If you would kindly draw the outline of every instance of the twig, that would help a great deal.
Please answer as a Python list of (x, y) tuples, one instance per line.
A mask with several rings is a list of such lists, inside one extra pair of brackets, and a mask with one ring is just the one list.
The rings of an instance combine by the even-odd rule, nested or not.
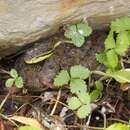
[(27, 105), (31, 105), (28, 103), (26, 103), (22, 105), (12, 114), (14, 115), (25, 106)]
[(89, 126), (92, 114), (90, 114), (86, 123), (87, 126)]
[(104, 129), (106, 129), (107, 125), (106, 115), (107, 114), (103, 113), (104, 123)]
[(10, 94), (10, 90), (4, 99), (1, 103), (0, 106), (0, 111), (8, 98)]
[(100, 71), (97, 71), (95, 70), (90, 73), (94, 74), (101, 75), (101, 76), (110, 77), (110, 75), (104, 72)]
[(59, 98), (60, 100), (61, 92), (61, 88), (58, 93), (56, 101), (54, 106), (50, 114), (52, 116), (54, 113), (58, 104)]
[(63, 117), (63, 120), (65, 120), (65, 119), (70, 117), (74, 115), (74, 113), (71, 113)]
[(119, 119), (115, 118), (110, 118), (107, 120), (117, 121), (122, 123), (129, 124), (129, 122)]
[(1, 73), (9, 74), (10, 76), (10, 72), (7, 71), (3, 69), (0, 69), (0, 73)]
[(102, 114), (104, 123), (104, 129), (106, 129), (107, 125), (106, 115), (105, 112), (98, 111)]

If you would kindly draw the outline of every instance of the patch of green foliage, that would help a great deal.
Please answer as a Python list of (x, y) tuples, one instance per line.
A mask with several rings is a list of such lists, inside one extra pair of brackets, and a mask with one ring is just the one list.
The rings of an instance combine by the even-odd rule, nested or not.
[[(123, 17), (117, 19), (111, 23), (110, 27), (110, 31), (104, 43), (105, 49), (102, 53), (96, 54), (96, 58), (99, 63), (104, 64), (106, 68), (105, 72), (99, 71), (91, 71), (84, 67), (80, 65), (76, 65), (71, 67), (69, 71), (65, 70), (63, 70), (58, 74), (54, 80), (54, 85), (58, 87), (62, 87), (62, 86), (66, 85), (70, 86), (70, 92), (71, 92), (73, 96), (72, 97), (68, 99), (68, 105), (71, 110), (76, 110), (79, 118), (86, 118), (92, 110), (91, 107), (91, 102), (93, 102), (97, 101), (102, 94), (103, 89), (103, 85), (101, 81), (95, 81), (95, 87), (93, 91), (92, 92), (88, 92), (87, 85), (85, 80), (92, 74), (96, 74), (107, 77), (111, 77), (113, 78), (120, 83), (126, 83), (126, 82), (130, 83), (130, 69), (128, 68), (124, 69), (121, 65), (120, 60), (122, 56), (124, 56), (130, 44), (130, 18), (128, 17)], [(92, 30), (88, 25), (89, 24), (77, 24), (75, 25), (69, 26), (65, 34), (66, 37), (71, 39), (74, 44), (78, 47), (81, 47), (85, 40), (85, 37), (89, 36), (91, 34)], [(113, 125), (106, 129), (107, 130), (123, 130), (124, 128), (127, 130), (127, 126), (126, 126), (122, 124), (113, 124)]]
[(84, 118), (90, 114), (91, 110), (90, 97), (89, 93), (88, 93), (84, 91), (84, 92), (76, 94), (76, 96), (74, 96), (68, 99), (68, 104), (70, 109), (73, 110), (77, 110), (77, 114), (79, 118)]
[(106, 75), (110, 77), (112, 77), (116, 80), (121, 83), (130, 82), (130, 69), (123, 69), (121, 66), (120, 60), (122, 56), (124, 56), (130, 45), (130, 18), (128, 17), (121, 17), (123, 18), (119, 18), (112, 22), (110, 27), (110, 31), (106, 39), (104, 45), (105, 43), (105, 49), (102, 53), (96, 54), (96, 57), (97, 61), (106, 66)]
[(34, 126), (27, 125), (25, 126), (21, 126), (17, 129), (20, 130), (43, 130)]
[(61, 86), (65, 85), (66, 83), (67, 85), (70, 79), (69, 73), (65, 70), (62, 70), (59, 74), (59, 76), (58, 74), (54, 80), (54, 83), (55, 85), (60, 87)]
[(72, 39), (71, 40), (75, 46), (80, 47), (82, 46), (85, 41), (85, 37), (88, 37), (92, 32), (92, 28), (87, 24), (89, 23), (78, 23), (78, 24), (67, 26), (67, 29), (64, 34), (66, 38)]
[(85, 80), (89, 78), (90, 74), (90, 71), (86, 68), (80, 65), (75, 65), (70, 68), (70, 71), (65, 70), (61, 70), (61, 71), (54, 79), (54, 85), (58, 87), (60, 87), (64, 85), (68, 85), (70, 86), (70, 90), (73, 95), (75, 95), (68, 99), (68, 105), (71, 110), (77, 110), (77, 114), (79, 118), (86, 118), (91, 112), (91, 102), (92, 102), (98, 99), (99, 95), (100, 95), (103, 88), (101, 82), (97, 81), (96, 84), (95, 91), (94, 89), (91, 93), (87, 92), (87, 85), (85, 81)]
[(7, 79), (5, 83), (5, 85), (8, 89), (9, 88), (13, 86), (16, 86), (18, 88), (22, 88), (23, 86), (23, 81), (22, 77), (18, 75), (17, 71), (15, 69), (11, 69), (9, 73), (9, 74), (11, 78)]
[(95, 89), (90, 93), (91, 101), (91, 102), (95, 102), (102, 94), (103, 89), (103, 85), (101, 81), (100, 82), (99, 80), (95, 82)]
[(77, 94), (81, 92), (84, 92), (86, 90), (86, 86), (87, 86), (85, 81), (84, 80), (88, 78), (90, 74), (90, 71), (86, 68), (80, 65), (74, 65), (76, 66), (72, 66), (70, 69), (70, 71), (65, 70), (61, 70), (59, 74), (54, 78), (54, 85), (59, 87), (65, 85), (69, 84), (70, 86), (70, 91), (73, 93), (77, 93)]
[(111, 125), (107, 128), (104, 130), (130, 130), (130, 126), (125, 124), (119, 123), (115, 123)]

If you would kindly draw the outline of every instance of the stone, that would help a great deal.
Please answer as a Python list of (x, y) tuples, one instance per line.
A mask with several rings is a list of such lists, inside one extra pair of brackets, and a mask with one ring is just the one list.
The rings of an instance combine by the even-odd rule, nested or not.
[(100, 29), (108, 26), (111, 20), (112, 20), (120, 16), (129, 15), (130, 15), (130, 1), (128, 0), (1, 0), (0, 3), (0, 57), (4, 57), (15, 53), (25, 47), (31, 43), (43, 38), (47, 37), (55, 33), (59, 28), (60, 27), (64, 25), (73, 23), (78, 22), (82, 20), (86, 20), (92, 25), (94, 29)]

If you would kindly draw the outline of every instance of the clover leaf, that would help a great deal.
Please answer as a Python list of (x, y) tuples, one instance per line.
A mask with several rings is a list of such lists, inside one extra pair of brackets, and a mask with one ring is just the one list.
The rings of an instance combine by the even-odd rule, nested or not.
[(58, 87), (68, 84), (68, 83), (70, 79), (69, 72), (68, 74), (67, 70), (63, 70), (57, 75), (56, 76), (54, 79), (54, 85)]
[(78, 25), (77, 23), (77, 28), (79, 33), (83, 36), (87, 37), (88, 36), (92, 33), (92, 28), (87, 24), (89, 23), (79, 23)]
[(85, 37), (89, 36), (92, 32), (92, 30), (90, 26), (89, 27), (88, 23), (80, 23), (78, 24), (72, 25), (67, 27), (67, 29), (64, 34), (66, 38), (68, 38), (72, 40), (73, 44), (77, 47), (81, 47), (85, 41)]
[[(79, 115), (79, 117), (83, 118), (87, 116), (90, 112), (91, 108), (90, 107), (90, 100), (91, 102), (90, 95), (86, 92), (87, 88), (87, 85), (85, 81), (84, 80), (88, 78), (90, 74), (90, 71), (86, 68), (83, 66), (79, 65), (75, 65), (70, 68), (70, 71), (65, 70), (61, 70), (58, 75), (57, 74), (55, 78), (54, 79), (54, 85), (57, 86), (61, 87), (62, 86), (66, 84), (68, 84), (70, 86), (70, 90), (72, 94), (74, 94), (76, 95), (68, 99), (68, 105), (71, 110), (77, 110), (77, 115)], [(82, 106), (86, 106), (85, 105), (89, 107), (88, 111), (84, 113), (86, 114), (83, 117), (82, 114), (83, 110), (84, 110), (87, 108)], [(70, 74), (68, 73), (69, 71), (70, 73)]]
[(82, 105), (80, 101), (77, 97), (70, 97), (72, 98), (68, 99), (68, 104), (70, 109), (73, 110), (77, 109), (78, 108)]
[(85, 93), (81, 93), (77, 94), (77, 97), (72, 97), (69, 99), (68, 100), (68, 104), (70, 109), (73, 110), (77, 110), (77, 114), (79, 118), (86, 118), (86, 115), (87, 117), (89, 113), (90, 115), (91, 109), (90, 98), (89, 94), (84, 92)]
[(84, 105), (79, 108), (77, 112), (78, 117), (82, 119), (82, 118), (86, 118), (91, 112), (91, 108), (90, 104), (88, 105)]
[(86, 91), (86, 89), (87, 85), (85, 81), (81, 79), (71, 79), (70, 84), (70, 88), (72, 93), (77, 93), (75, 94), (81, 93)]
[(23, 86), (23, 81), (22, 77), (18, 76), (20, 77), (17, 77), (15, 81), (15, 86), (16, 84), (17, 88), (22, 88)]
[(85, 39), (81, 34), (80, 36), (77, 32), (75, 35), (75, 36), (72, 37), (72, 42), (73, 42), (75, 46), (80, 47), (82, 46), (85, 41)]
[(5, 86), (8, 88), (13, 87), (14, 84), (17, 88), (22, 88), (23, 86), (23, 81), (22, 77), (18, 75), (17, 71), (15, 69), (11, 69), (11, 72), (10, 70), (9, 74), (11, 78), (7, 79), (5, 83)]
[(79, 92), (78, 97), (83, 104), (90, 104), (90, 95), (88, 93), (84, 92), (85, 93), (80, 93)]
[(76, 35), (74, 34), (78, 34), (77, 33), (76, 25), (70, 25), (72, 26), (68, 26), (68, 27), (64, 34), (66, 38), (70, 38), (70, 39), (74, 37)]
[(11, 69), (10, 73), (10, 77), (11, 76), (16, 79), (18, 76), (18, 74), (16, 70), (15, 69)]
[(9, 88), (13, 86), (15, 79), (11, 78), (10, 78), (6, 80), (5, 85), (8, 89)]
[(74, 65), (76, 66), (72, 66), (70, 70), (71, 77), (74, 78), (87, 79), (89, 77), (90, 73), (90, 71), (86, 68), (84, 66), (78, 65)]

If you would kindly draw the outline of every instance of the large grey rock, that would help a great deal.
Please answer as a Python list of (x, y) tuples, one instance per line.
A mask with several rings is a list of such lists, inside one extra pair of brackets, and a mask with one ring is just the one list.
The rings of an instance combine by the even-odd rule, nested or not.
[(124, 15), (129, 15), (130, 13), (130, 0), (0, 0), (0, 57), (3, 57), (16, 52), (24, 46), (41, 38), (48, 37), (46, 36), (50, 35), (58, 30), (58, 28), (64, 24), (79, 21), (83, 19), (87, 19), (91, 24), (95, 28), (101, 28), (107, 25), (110, 21), (116, 17), (118, 17)]

